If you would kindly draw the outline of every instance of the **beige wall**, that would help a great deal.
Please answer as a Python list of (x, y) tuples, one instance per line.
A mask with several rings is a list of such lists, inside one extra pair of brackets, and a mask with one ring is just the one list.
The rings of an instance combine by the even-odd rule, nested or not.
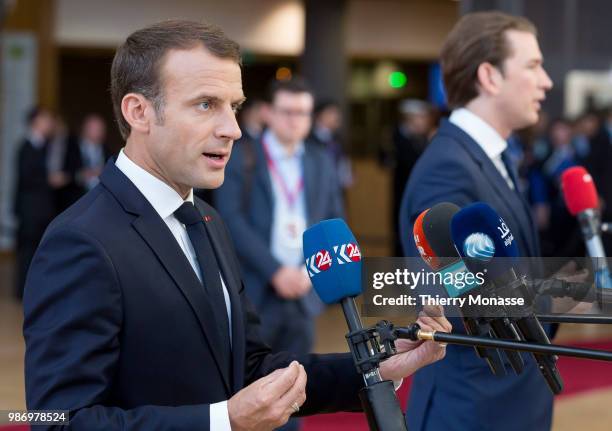
[[(297, 56), (301, 54), (304, 44), (304, 7), (300, 0), (128, 0), (56, 0), (55, 39), (60, 46), (99, 46), (114, 47), (134, 30), (156, 21), (171, 18), (187, 18), (212, 22), (219, 25), (245, 48), (258, 53)], [(430, 59), (436, 57), (442, 41), (458, 16), (458, 2), (451, 0), (350, 0), (347, 12), (347, 47), (349, 55), (355, 57), (385, 57)]]

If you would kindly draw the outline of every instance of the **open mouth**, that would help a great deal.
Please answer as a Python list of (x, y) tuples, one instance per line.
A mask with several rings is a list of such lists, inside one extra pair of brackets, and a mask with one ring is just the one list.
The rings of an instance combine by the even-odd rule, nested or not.
[(203, 153), (203, 155), (214, 160), (216, 160), (220, 161), (224, 159), (225, 155), (221, 154), (209, 153)]

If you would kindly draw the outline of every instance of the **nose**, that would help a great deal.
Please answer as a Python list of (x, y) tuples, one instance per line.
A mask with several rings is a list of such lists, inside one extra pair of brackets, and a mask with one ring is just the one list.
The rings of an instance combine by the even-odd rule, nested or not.
[(548, 91), (553, 88), (553, 83), (546, 71), (545, 69), (542, 69), (542, 75), (541, 86), (545, 89), (543, 90)]
[(225, 140), (230, 140), (234, 141), (239, 139), (242, 135), (240, 128), (237, 121), (236, 116), (233, 110), (229, 107), (228, 109), (224, 110), (215, 134), (218, 139)]

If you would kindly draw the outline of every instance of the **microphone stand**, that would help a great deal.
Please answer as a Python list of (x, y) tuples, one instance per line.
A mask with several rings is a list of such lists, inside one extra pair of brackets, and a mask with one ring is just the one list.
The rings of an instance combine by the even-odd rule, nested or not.
[(570, 347), (552, 344), (545, 344), (506, 340), (449, 333), (437, 331), (423, 331), (417, 323), (405, 327), (393, 328), (393, 325), (385, 321), (384, 325), (390, 325), (392, 334), (397, 338), (403, 338), (415, 341), (422, 340), (430, 340), (438, 342), (471, 346), (475, 345), (494, 348), (509, 349), (539, 354), (546, 354), (572, 357), (596, 360), (608, 361), (612, 362), (612, 352), (590, 349)]
[(540, 314), (536, 316), (541, 322), (554, 323), (565, 323), (588, 324), (612, 324), (612, 317), (610, 316), (591, 315), (571, 314)]
[(379, 371), (379, 366), (381, 361), (391, 356), (391, 348), (382, 350), (377, 338), (376, 328), (363, 328), (353, 297), (343, 299), (341, 303), (350, 332), (346, 336), (350, 351), (355, 365), (359, 374), (363, 376), (365, 385), (358, 393), (371, 431), (408, 431), (405, 419), (397, 398), (393, 382), (389, 380), (382, 380)]

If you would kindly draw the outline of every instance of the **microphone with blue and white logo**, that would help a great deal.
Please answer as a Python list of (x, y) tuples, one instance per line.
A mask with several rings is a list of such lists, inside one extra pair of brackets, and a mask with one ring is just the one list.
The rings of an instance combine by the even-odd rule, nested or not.
[[(500, 298), (519, 299), (523, 301), (513, 301), (513, 315), (508, 317), (514, 320), (522, 336), (526, 341), (550, 344), (550, 340), (533, 311), (531, 294), (524, 277), (519, 278), (514, 268), (518, 262), (519, 252), (513, 235), (506, 223), (493, 208), (481, 201), (465, 207), (454, 216), (451, 222), (451, 231), (456, 248), (471, 272), (483, 274), (488, 285)], [(552, 392), (557, 394), (562, 391), (563, 383), (556, 366), (556, 357), (552, 355), (533, 355)]]
[(329, 219), (316, 224), (306, 230), (303, 235), (303, 245), (306, 267), (313, 287), (322, 301), (328, 304), (341, 303), (349, 331), (346, 337), (358, 371), (362, 374), (365, 384), (359, 395), (371, 429), (383, 431), (406, 430), (406, 424), (395, 391), (393, 381), (383, 381), (376, 361), (371, 361), (372, 353), (366, 341), (366, 332), (363, 327), (354, 299), (361, 293), (361, 280), (362, 266), (360, 249), (354, 236), (345, 222), (340, 219)]

